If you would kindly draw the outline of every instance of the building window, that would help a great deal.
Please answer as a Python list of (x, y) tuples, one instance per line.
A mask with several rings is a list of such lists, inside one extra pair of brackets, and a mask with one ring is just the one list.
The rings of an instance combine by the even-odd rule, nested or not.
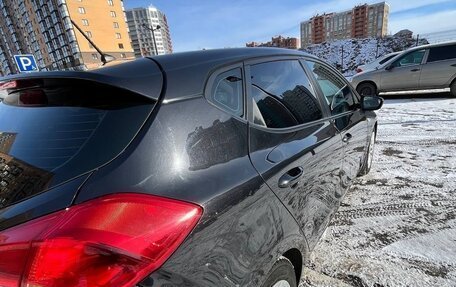
[(121, 34), (120, 33), (116, 33), (116, 39), (121, 39)]
[(94, 54), (96, 53), (92, 54), (92, 59), (97, 60), (98, 58), (98, 54)]
[(114, 11), (110, 11), (111, 18), (112, 17), (116, 17), (116, 12)]
[(114, 6), (113, 1), (114, 0), (109, 0), (107, 1), (109, 6)]
[(89, 21), (86, 19), (82, 19), (83, 26), (89, 26)]
[(126, 54), (124, 53), (122, 53), (120, 54), (121, 58), (126, 58)]
[(119, 49), (124, 49), (124, 45), (121, 43), (118, 44)]
[(83, 7), (79, 7), (78, 10), (79, 13), (82, 14), (86, 14), (85, 8)]
[(119, 26), (118, 22), (113, 22), (114, 28), (119, 28)]
[(92, 38), (92, 33), (89, 31), (87, 31), (85, 32), (88, 38)]

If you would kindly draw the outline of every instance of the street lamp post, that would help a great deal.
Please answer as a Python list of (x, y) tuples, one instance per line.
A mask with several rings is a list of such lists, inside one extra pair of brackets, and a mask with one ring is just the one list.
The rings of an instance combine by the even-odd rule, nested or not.
[(143, 22), (142, 26), (147, 29), (151, 31), (152, 33), (154, 45), (155, 53), (155, 55), (158, 55), (158, 51), (156, 42), (155, 33), (153, 33), (161, 28), (160, 24), (159, 26), (158, 24), (155, 29), (152, 27), (150, 27), (144, 23)]

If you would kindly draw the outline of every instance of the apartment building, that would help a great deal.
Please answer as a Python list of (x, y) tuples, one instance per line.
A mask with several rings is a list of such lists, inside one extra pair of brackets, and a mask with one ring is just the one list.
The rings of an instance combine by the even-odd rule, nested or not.
[(271, 41), (265, 43), (253, 42), (246, 43), (246, 47), (275, 47), (291, 49), (298, 49), (299, 47), (299, 42), (297, 38), (289, 37), (285, 38), (285, 37), (278, 35), (280, 36), (272, 37)]
[(386, 35), (388, 30), (389, 5), (385, 2), (370, 5), (366, 4), (357, 6), (350, 10), (336, 13), (326, 13), (315, 16), (308, 20), (301, 23), (301, 47), (305, 47), (312, 44), (318, 44), (326, 41), (330, 41), (342, 39), (355, 38), (382, 37)]
[(5, 75), (19, 73), (13, 58), (16, 54), (33, 54), (37, 61), (38, 68), (43, 71), (54, 70), (84, 70), (99, 67), (101, 55), (88, 42), (76, 28), (72, 21), (83, 30), (102, 51), (115, 57), (117, 62), (133, 58), (134, 54), (130, 41), (124, 13), (123, 2), (119, 0), (2, 0), (0, 4), (0, 74)]
[(151, 6), (146, 8), (136, 8), (126, 11), (126, 15), (134, 52), (136, 57), (141, 57), (155, 55), (169, 54), (173, 52), (172, 43), (169, 28), (166, 17), (166, 15), (155, 7)]
[[(120, 62), (134, 59), (134, 52), (131, 43), (123, 4), (123, 0), (58, 0), (66, 3), (70, 19), (74, 21), (95, 44), (102, 52), (110, 55), (116, 58), (115, 62)], [(100, 55), (78, 30), (74, 30), (78, 44), (81, 57), (83, 62), (89, 69), (98, 67), (101, 62)]]

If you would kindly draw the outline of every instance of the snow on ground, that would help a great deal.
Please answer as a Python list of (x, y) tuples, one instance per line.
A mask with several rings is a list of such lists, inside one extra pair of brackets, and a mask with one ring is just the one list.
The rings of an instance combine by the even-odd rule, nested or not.
[(379, 114), (379, 127), (373, 168), (369, 174), (359, 179), (348, 192), (338, 212), (332, 220), (322, 239), (312, 254), (311, 259), (300, 286), (456, 286), (456, 99), (440, 98), (429, 99), (416, 98), (387, 100)]

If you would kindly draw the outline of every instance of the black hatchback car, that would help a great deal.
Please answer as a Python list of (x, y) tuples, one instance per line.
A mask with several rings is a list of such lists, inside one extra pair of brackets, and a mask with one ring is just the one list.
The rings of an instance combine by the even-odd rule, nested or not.
[(12, 287), (21, 286), (108, 286), (113, 287), (144, 286), (298, 286), (303, 266), (355, 176), (367, 173), (370, 169), (377, 126), (375, 111), (384, 101), (377, 97), (360, 97), (337, 71), (314, 57), (295, 51), (267, 48), (246, 48), (193, 52), (147, 58), (90, 72), (51, 72), (12, 76), (0, 80), (1, 97), (0, 110), (0, 286)]

